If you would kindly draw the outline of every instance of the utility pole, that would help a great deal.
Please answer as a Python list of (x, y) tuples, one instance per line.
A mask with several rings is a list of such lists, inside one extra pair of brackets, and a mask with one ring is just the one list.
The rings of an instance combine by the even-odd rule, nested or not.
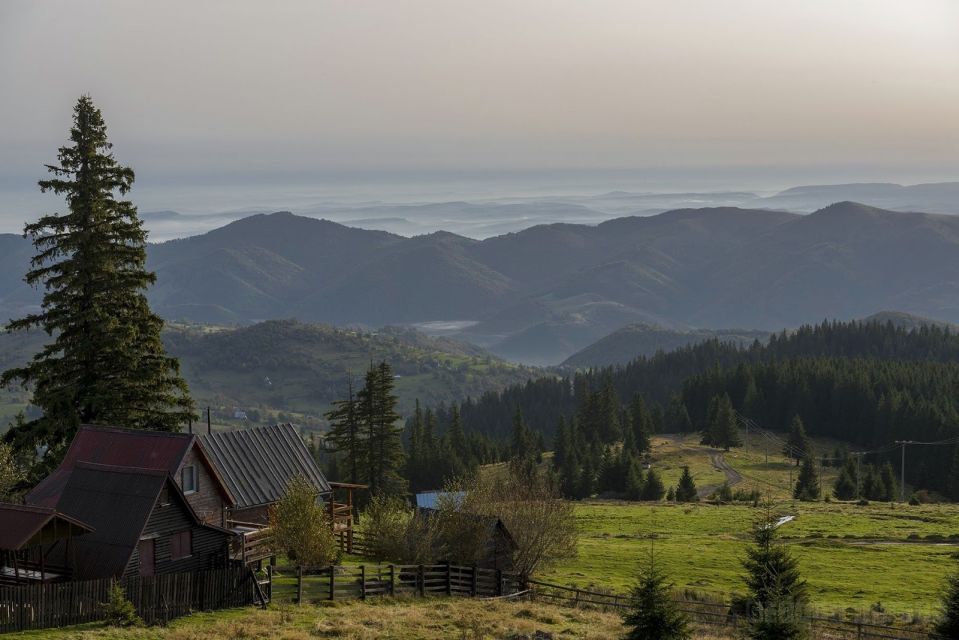
[(895, 441), (895, 444), (901, 445), (901, 502), (905, 502), (905, 457), (906, 445), (911, 443), (914, 441), (907, 441)]

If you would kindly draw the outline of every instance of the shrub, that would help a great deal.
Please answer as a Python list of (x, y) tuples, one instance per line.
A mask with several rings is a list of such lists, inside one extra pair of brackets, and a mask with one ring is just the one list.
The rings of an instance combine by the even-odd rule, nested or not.
[(270, 526), (274, 533), (274, 552), (284, 552), (289, 559), (301, 566), (327, 566), (336, 560), (338, 552), (333, 535), (332, 525), (325, 510), (318, 501), (317, 491), (307, 479), (301, 476), (295, 476), (288, 483), (285, 494), (270, 510)]
[(438, 541), (438, 534), (435, 518), (424, 514), (419, 516), (412, 507), (400, 497), (380, 495), (373, 498), (363, 513), (362, 521), (362, 529), (366, 537), (370, 555), (376, 560), (412, 564), (428, 564), (433, 562), (444, 553)]
[(118, 627), (122, 627), (133, 626), (142, 624), (142, 620), (137, 614), (136, 610), (132, 602), (128, 599), (122, 586), (117, 582), (112, 581), (108, 594), (108, 600), (100, 605), (104, 617), (107, 624)]

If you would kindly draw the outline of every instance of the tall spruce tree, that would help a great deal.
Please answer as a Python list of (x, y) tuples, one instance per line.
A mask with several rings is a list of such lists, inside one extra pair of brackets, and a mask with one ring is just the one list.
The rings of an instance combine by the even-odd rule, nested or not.
[(31, 285), (45, 287), (41, 311), (9, 323), (11, 332), (39, 328), (53, 338), (28, 364), (5, 371), (0, 377), (0, 386), (18, 382), (32, 389), (32, 403), (43, 411), (40, 417), (14, 425), (4, 437), (22, 452), (42, 443), (50, 448), (44, 462), (54, 465), (80, 424), (109, 424), (132, 428), (176, 431), (194, 417), (194, 409), (177, 360), (166, 355), (160, 336), (163, 321), (151, 311), (144, 292), (157, 278), (145, 269), (146, 234), (132, 201), (116, 198), (130, 192), (135, 172), (114, 160), (103, 117), (89, 96), (82, 96), (75, 105), (69, 144), (59, 149), (58, 164), (46, 166), (53, 177), (38, 183), (42, 192), (50, 191), (66, 198), (68, 213), (47, 214), (25, 227), (25, 236), (31, 238), (37, 252), (24, 279)]
[(333, 408), (324, 415), (330, 423), (330, 429), (326, 436), (326, 440), (335, 452), (342, 454), (342, 467), (348, 474), (347, 481), (351, 483), (359, 483), (361, 478), (361, 470), (367, 455), (366, 448), (366, 435), (361, 430), (359, 419), (359, 402), (354, 392), (354, 383), (352, 373), (347, 378), (347, 398), (332, 402)]
[(811, 450), (811, 446), (802, 421), (799, 415), (795, 415), (792, 420), (790, 428), (790, 432), (786, 443), (783, 448), (783, 455), (793, 458), (797, 467)]
[(403, 480), (398, 471), (403, 464), (402, 427), (398, 425), (400, 417), (396, 410), (397, 398), (393, 391), (394, 379), (391, 367), (388, 363), (382, 362), (377, 366), (371, 365), (365, 377), (364, 385), (357, 395), (358, 418), (366, 439), (366, 468), (365, 478), (369, 484), (370, 495), (399, 492), (405, 488)]

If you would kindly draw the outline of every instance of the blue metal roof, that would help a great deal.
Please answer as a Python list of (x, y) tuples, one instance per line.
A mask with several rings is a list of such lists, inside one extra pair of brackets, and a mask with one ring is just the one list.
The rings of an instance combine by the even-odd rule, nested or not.
[(421, 492), (416, 494), (416, 504), (417, 508), (435, 509), (439, 508), (439, 501), (441, 497), (446, 497), (451, 498), (457, 505), (465, 498), (465, 492), (428, 491), (430, 492)]

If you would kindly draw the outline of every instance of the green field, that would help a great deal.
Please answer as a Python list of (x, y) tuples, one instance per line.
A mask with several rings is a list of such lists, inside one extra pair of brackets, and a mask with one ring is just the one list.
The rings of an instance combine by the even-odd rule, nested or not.
[[(781, 527), (781, 535), (799, 559), (804, 577), (808, 580), (814, 607), (830, 613), (838, 609), (866, 610), (879, 601), (889, 612), (930, 614), (936, 610), (939, 590), (947, 573), (958, 569), (956, 539), (959, 530), (959, 505), (878, 505), (860, 506), (838, 503), (788, 503), (774, 507), (777, 514), (798, 516)], [(764, 508), (740, 505), (676, 505), (594, 501), (576, 505), (576, 518), (580, 529), (579, 556), (549, 571), (543, 579), (573, 584), (625, 590), (635, 581), (635, 572), (654, 543), (655, 555), (679, 589), (688, 588), (725, 596), (743, 590), (741, 565), (751, 523), (764, 514)]]

